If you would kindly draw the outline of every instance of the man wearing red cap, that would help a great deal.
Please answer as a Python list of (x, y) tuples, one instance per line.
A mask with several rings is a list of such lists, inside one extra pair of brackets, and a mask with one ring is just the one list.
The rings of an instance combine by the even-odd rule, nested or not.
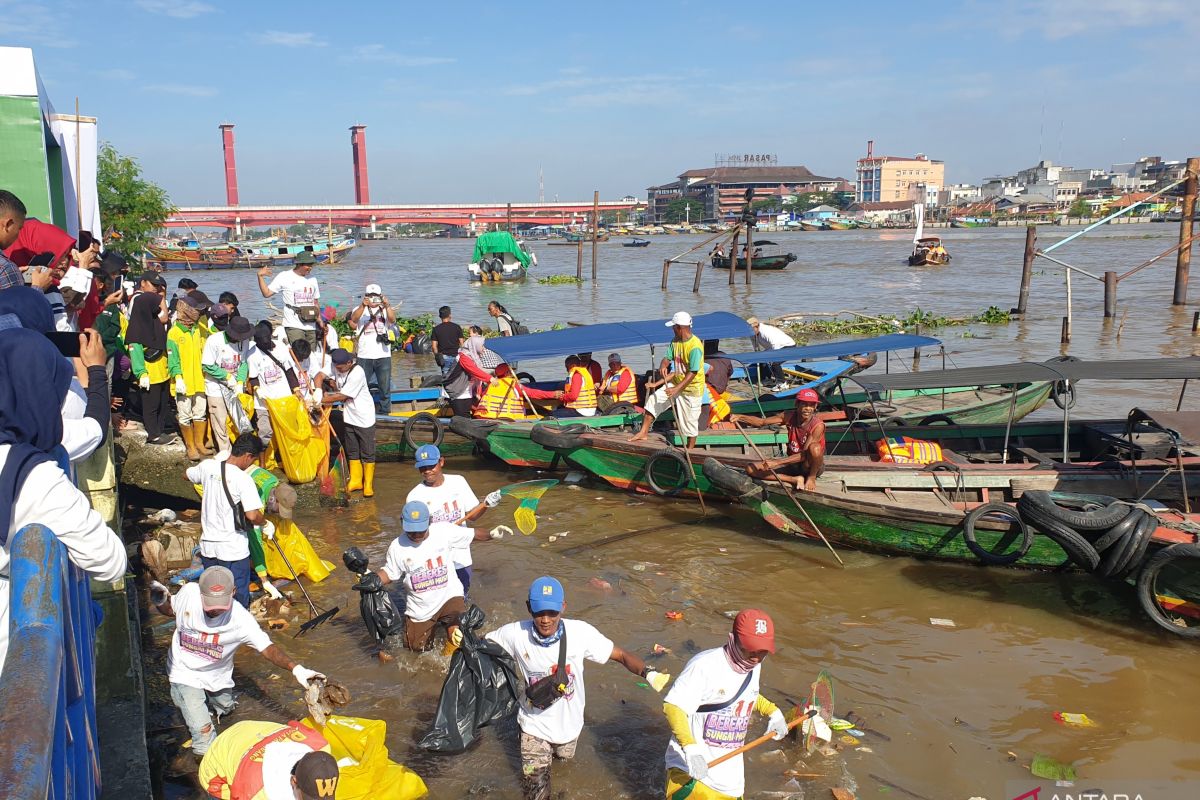
[(748, 466), (746, 471), (752, 478), (773, 478), (772, 469), (778, 475), (780, 480), (793, 484), (798, 488), (810, 491), (815, 490), (817, 477), (823, 472), (825, 445), (825, 423), (815, 415), (820, 398), (816, 391), (802, 388), (796, 395), (794, 410), (766, 417), (758, 417), (736, 414), (730, 417), (732, 422), (758, 428), (781, 424), (786, 426), (788, 435), (788, 456), (772, 459)]
[(738, 614), (726, 644), (722, 647), (702, 651), (690, 660), (676, 679), (664, 701), (664, 711), (673, 735), (666, 753), (667, 782), (666, 793), (668, 800), (730, 800), (742, 797), (744, 790), (743, 757), (739, 755), (710, 768), (710, 762), (745, 744), (752, 710), (769, 717), (767, 731), (778, 740), (786, 736), (788, 729), (783, 713), (771, 702), (759, 694), (760, 667), (767, 655), (775, 652), (773, 621), (764, 611), (747, 609)]

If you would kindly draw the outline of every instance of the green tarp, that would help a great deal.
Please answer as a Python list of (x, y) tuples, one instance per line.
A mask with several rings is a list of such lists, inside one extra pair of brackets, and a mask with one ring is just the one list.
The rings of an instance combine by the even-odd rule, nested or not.
[(477, 263), (487, 254), (497, 254), (510, 253), (527, 269), (531, 263), (530, 256), (520, 247), (514, 237), (506, 231), (493, 231), (484, 233), (476, 239), (471, 263)]

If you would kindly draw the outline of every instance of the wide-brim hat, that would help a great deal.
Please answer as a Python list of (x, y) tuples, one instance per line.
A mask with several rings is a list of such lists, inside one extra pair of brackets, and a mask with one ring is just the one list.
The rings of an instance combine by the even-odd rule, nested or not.
[(225, 332), (227, 337), (232, 341), (241, 342), (249, 340), (253, 335), (254, 328), (250, 321), (244, 317), (236, 316), (230, 319), (228, 326)]

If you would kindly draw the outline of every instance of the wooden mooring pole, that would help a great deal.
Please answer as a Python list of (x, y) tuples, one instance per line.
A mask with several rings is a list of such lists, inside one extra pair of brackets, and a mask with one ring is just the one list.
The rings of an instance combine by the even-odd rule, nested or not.
[(583, 238), (581, 235), (577, 242), (577, 274), (576, 276), (578, 281), (582, 282), (583, 272)]
[(1033, 265), (1036, 251), (1036, 228), (1032, 225), (1027, 227), (1024, 255), (1020, 287), (1017, 307), (1013, 310), (1020, 316), (1026, 314)]
[(1117, 290), (1118, 286), (1117, 275), (1115, 271), (1106, 271), (1104, 274), (1104, 318), (1111, 318), (1116, 316), (1117, 296)]
[(661, 287), (663, 291), (667, 290), (669, 269), (671, 263), (670, 259), (664, 259), (663, 266)]
[(740, 228), (735, 230), (729, 253), (730, 265), (728, 284), (734, 285), (737, 263), (737, 247), (740, 234)]
[(753, 226), (748, 226), (746, 233), (746, 252), (744, 285), (751, 285), (751, 278), (753, 262)]
[(598, 232), (598, 211), (599, 193), (597, 189), (594, 194), (592, 221), (592, 250), (591, 254), (592, 258), (591, 266), (592, 270), (591, 277), (594, 282), (597, 278), (597, 254)]
[(699, 291), (703, 268), (703, 261), (696, 261), (696, 270), (693, 288), (693, 293), (698, 293)]
[(1193, 231), (1193, 219), (1196, 207), (1198, 180), (1200, 173), (1200, 157), (1190, 157), (1187, 162), (1187, 176), (1183, 202), (1179, 236), (1180, 248), (1177, 253), (1177, 260), (1174, 289), (1173, 305), (1186, 305), (1192, 246), (1190, 241)]
[(511, 235), (513, 231), (512, 210), (512, 205), (510, 201), (506, 206), (507, 231)]
[(1070, 318), (1065, 315), (1062, 319), (1062, 326), (1060, 342), (1065, 344), (1070, 342)]

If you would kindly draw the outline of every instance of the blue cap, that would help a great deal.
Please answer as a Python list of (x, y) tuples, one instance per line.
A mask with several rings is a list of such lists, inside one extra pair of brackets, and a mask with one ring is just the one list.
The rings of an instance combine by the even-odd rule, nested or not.
[(560, 582), (555, 578), (548, 576), (541, 576), (530, 585), (529, 602), (531, 611), (536, 614), (545, 611), (554, 611), (559, 612), (563, 609), (564, 599), (564, 591)]
[(430, 444), (428, 445), (423, 445), (416, 450), (415, 457), (415, 466), (419, 469), (436, 465), (440, 460), (442, 456), (439, 448), (435, 445)]
[(410, 501), (404, 505), (402, 513), (403, 519), (402, 527), (405, 532), (418, 532), (428, 530), (430, 523), (430, 515), (428, 507), (423, 501)]

